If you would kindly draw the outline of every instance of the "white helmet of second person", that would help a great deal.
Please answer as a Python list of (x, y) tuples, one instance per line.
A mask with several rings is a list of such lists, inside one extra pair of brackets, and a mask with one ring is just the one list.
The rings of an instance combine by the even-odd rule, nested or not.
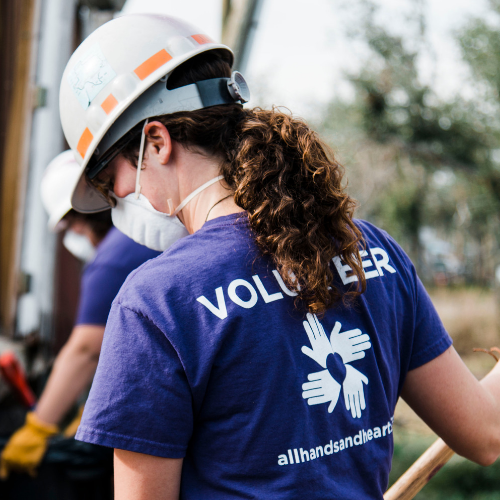
[(49, 216), (48, 226), (50, 230), (57, 231), (57, 226), (66, 214), (72, 209), (71, 200), (71, 194), (80, 177), (81, 171), (81, 167), (75, 159), (74, 154), (72, 150), (68, 150), (61, 153), (52, 160), (47, 167), (44, 173), (41, 184), (41, 195), (42, 203)]
[(135, 14), (120, 17), (105, 24), (92, 33), (77, 49), (69, 60), (63, 75), (60, 92), (61, 121), (66, 138), (80, 164), (80, 178), (72, 194), (72, 207), (81, 212), (96, 212), (110, 208), (107, 200), (85, 180), (85, 172), (91, 178), (106, 166), (123, 145), (120, 140), (128, 139), (127, 133), (138, 124), (149, 117), (180, 111), (189, 111), (220, 104), (248, 101), (249, 93), (243, 78), (236, 71), (231, 79), (221, 79), (209, 80), (171, 90), (167, 89), (167, 80), (173, 70), (187, 60), (205, 51), (221, 50), (232, 65), (233, 55), (229, 48), (212, 40), (195, 27), (181, 20), (167, 16), (147, 14)]

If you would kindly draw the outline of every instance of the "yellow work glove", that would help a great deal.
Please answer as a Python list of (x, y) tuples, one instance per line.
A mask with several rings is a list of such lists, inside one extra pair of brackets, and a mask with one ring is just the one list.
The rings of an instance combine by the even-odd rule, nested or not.
[(36, 416), (34, 412), (29, 412), (26, 417), (26, 421), (25, 425), (15, 432), (7, 443), (0, 457), (0, 479), (6, 479), (12, 470), (26, 472), (33, 476), (45, 453), (48, 444), (48, 440), (59, 431), (58, 427), (52, 424), (48, 424), (42, 421)]
[(84, 405), (81, 405), (78, 410), (77, 414), (75, 417), (68, 425), (64, 430), (63, 435), (64, 437), (69, 438), (74, 437), (80, 424), (84, 408)]

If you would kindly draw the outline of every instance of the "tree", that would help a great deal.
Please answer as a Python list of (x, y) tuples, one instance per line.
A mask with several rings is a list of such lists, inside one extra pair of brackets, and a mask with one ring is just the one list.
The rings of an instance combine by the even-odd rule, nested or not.
[[(349, 77), (355, 90), (355, 101), (349, 104), (338, 102), (332, 103), (322, 124), (325, 133), (333, 142), (341, 137), (344, 126), (358, 131), (350, 134), (349, 144), (345, 143), (340, 148), (371, 149), (385, 164), (371, 162), (371, 168), (356, 167), (364, 172), (356, 177), (359, 186), (369, 176), (377, 176), (375, 168), (386, 172), (382, 182), (368, 199), (360, 188), (364, 215), (388, 229), (404, 245), (418, 266), (423, 263), (419, 234), (422, 226), (431, 226), (462, 241), (474, 241), (480, 248), (485, 237), (495, 230), (499, 235), (500, 193), (500, 150), (498, 145), (500, 134), (500, 32), (482, 20), (474, 20), (459, 36), (464, 56), (482, 87), (473, 101), (457, 96), (450, 102), (442, 102), (430, 88), (421, 84), (417, 68), (420, 45), (415, 43), (410, 50), (401, 38), (391, 34), (374, 22), (374, 5), (363, 1), (365, 7), (362, 34), (372, 54), (359, 75)], [(425, 24), (421, 18), (416, 18), (421, 34), (425, 37)], [(494, 0), (491, 7), (500, 16), (500, 0)], [(490, 273), (480, 268), (479, 273), (485, 281), (489, 279)], [(463, 243), (463, 254), (468, 253)]]

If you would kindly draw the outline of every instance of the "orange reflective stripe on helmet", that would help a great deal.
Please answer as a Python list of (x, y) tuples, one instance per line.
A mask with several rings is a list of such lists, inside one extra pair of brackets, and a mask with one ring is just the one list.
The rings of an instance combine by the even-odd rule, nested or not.
[(209, 43), (213, 43), (212, 39), (209, 37), (205, 35), (201, 34), (195, 34), (197, 35), (192, 35), (192, 38), (201, 45), (204, 44)]
[(172, 59), (171, 55), (164, 49), (162, 49), (148, 59), (134, 70), (134, 73), (142, 80), (143, 80), (160, 67)]
[(93, 139), (93, 135), (88, 128), (85, 128), (85, 129), (78, 142), (77, 146), (77, 150), (83, 159), (84, 158), (88, 148), (90, 145)]
[(101, 106), (105, 113), (109, 115), (114, 108), (115, 108), (118, 103), (117, 99), (115, 98), (113, 94), (109, 94), (109, 96), (102, 102)]

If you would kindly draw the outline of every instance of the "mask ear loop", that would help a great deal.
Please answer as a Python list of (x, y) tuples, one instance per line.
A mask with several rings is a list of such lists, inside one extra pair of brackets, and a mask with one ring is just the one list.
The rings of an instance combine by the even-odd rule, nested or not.
[(135, 199), (138, 200), (141, 193), (140, 176), (142, 166), (143, 158), (145, 142), (145, 128), (148, 123), (148, 119), (146, 119), (142, 130), (141, 137), (140, 148), (139, 152), (137, 170), (135, 188)]
[(199, 187), (183, 200), (177, 208), (173, 212), (173, 206), (171, 198), (168, 201), (170, 211), (169, 216), (175, 216), (195, 197), (204, 190), (210, 186), (224, 178), (222, 175), (220, 175), (208, 181)]

